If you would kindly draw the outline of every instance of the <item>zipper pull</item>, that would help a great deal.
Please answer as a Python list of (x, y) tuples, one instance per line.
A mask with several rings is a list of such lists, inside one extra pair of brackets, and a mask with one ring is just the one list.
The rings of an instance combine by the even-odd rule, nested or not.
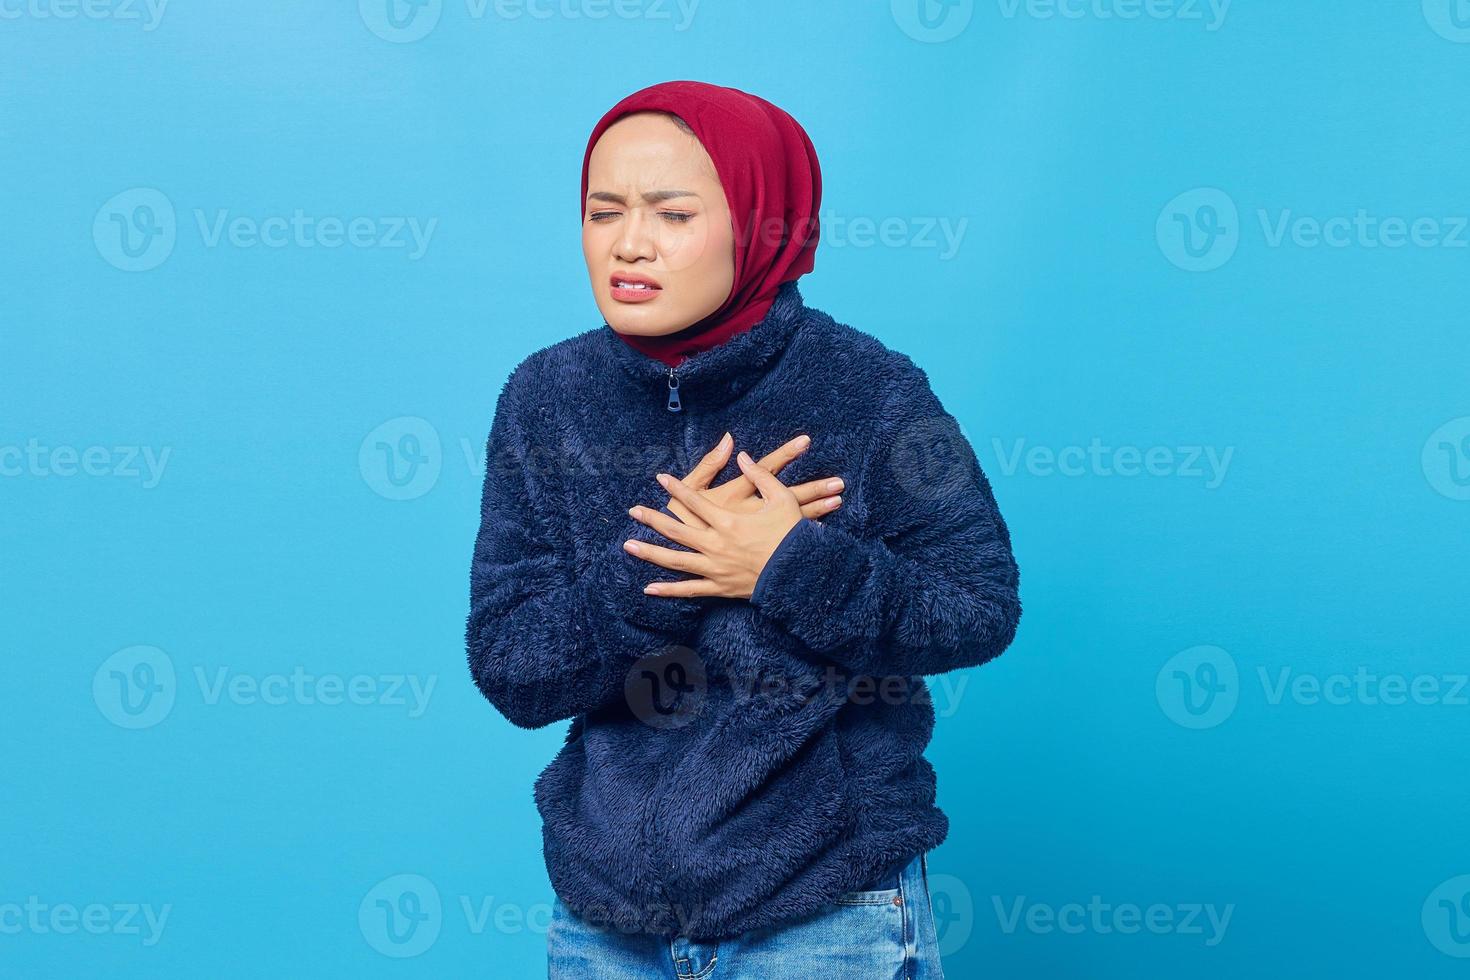
[(667, 379), (668, 393), (667, 409), (671, 412), (680, 412), (682, 408), (679, 392), (679, 381), (674, 367), (670, 366)]

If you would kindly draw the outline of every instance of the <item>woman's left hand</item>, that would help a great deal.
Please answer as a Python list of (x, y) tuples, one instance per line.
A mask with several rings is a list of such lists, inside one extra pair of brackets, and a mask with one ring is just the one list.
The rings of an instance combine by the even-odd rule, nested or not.
[(685, 522), (649, 507), (635, 506), (628, 511), (631, 517), (655, 530), (668, 539), (693, 550), (681, 551), (641, 542), (625, 541), (625, 551), (658, 566), (698, 576), (687, 580), (650, 583), (643, 592), (657, 596), (750, 598), (761, 571), (783, 538), (804, 516), (795, 494), (742, 450), (737, 456), (738, 465), (760, 493), (763, 503), (755, 512), (742, 513), (722, 507), (668, 474), (658, 474), (656, 479), (693, 517)]

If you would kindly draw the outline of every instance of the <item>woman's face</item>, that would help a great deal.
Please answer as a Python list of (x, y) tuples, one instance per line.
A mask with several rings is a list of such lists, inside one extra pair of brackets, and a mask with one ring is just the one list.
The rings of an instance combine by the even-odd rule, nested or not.
[[(665, 115), (645, 112), (622, 117), (602, 134), (590, 155), (582, 237), (584, 253), (596, 302), (607, 323), (621, 335), (659, 336), (677, 332), (715, 312), (730, 295), (734, 279), (734, 240), (727, 201), (710, 157), (696, 137), (684, 132)], [(633, 283), (646, 283), (648, 288), (639, 290)]]

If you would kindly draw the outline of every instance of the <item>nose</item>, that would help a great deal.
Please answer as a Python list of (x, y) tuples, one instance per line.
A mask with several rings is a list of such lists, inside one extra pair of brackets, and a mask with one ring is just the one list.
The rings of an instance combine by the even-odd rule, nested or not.
[(614, 246), (616, 258), (621, 261), (630, 262), (640, 259), (652, 260), (657, 257), (656, 243), (649, 222), (642, 209), (635, 208), (630, 210), (621, 223), (621, 233)]

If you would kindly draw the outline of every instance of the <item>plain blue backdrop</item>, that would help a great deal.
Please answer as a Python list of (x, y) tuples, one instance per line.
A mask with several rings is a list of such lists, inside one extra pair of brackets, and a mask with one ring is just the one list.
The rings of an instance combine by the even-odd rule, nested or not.
[(894, 1), (454, 0), (149, 4), (142, 0), (0, 0), (0, 269), (0, 482), (5, 640), (0, 669), (0, 974), (6, 977), (541, 976), (550, 899), (531, 788), (566, 729), (515, 730), (476, 693), (464, 664), (463, 631), (485, 437), (502, 380), (532, 350), (597, 325), (573, 214), (584, 140), (598, 116), (629, 91), (673, 77), (736, 85), (782, 105), (810, 131), (824, 170), (823, 240), (806, 301), (912, 355), (973, 442), (1013, 533), (1026, 612), (1017, 642), (995, 663), (935, 680), (940, 718), (930, 752), (952, 833), (929, 864), (951, 978), (1451, 977), (1465, 974), (1470, 947), (1466, 547), (1470, 537), (1470, 343), (1467, 339), (1470, 4), (1235, 0)]

